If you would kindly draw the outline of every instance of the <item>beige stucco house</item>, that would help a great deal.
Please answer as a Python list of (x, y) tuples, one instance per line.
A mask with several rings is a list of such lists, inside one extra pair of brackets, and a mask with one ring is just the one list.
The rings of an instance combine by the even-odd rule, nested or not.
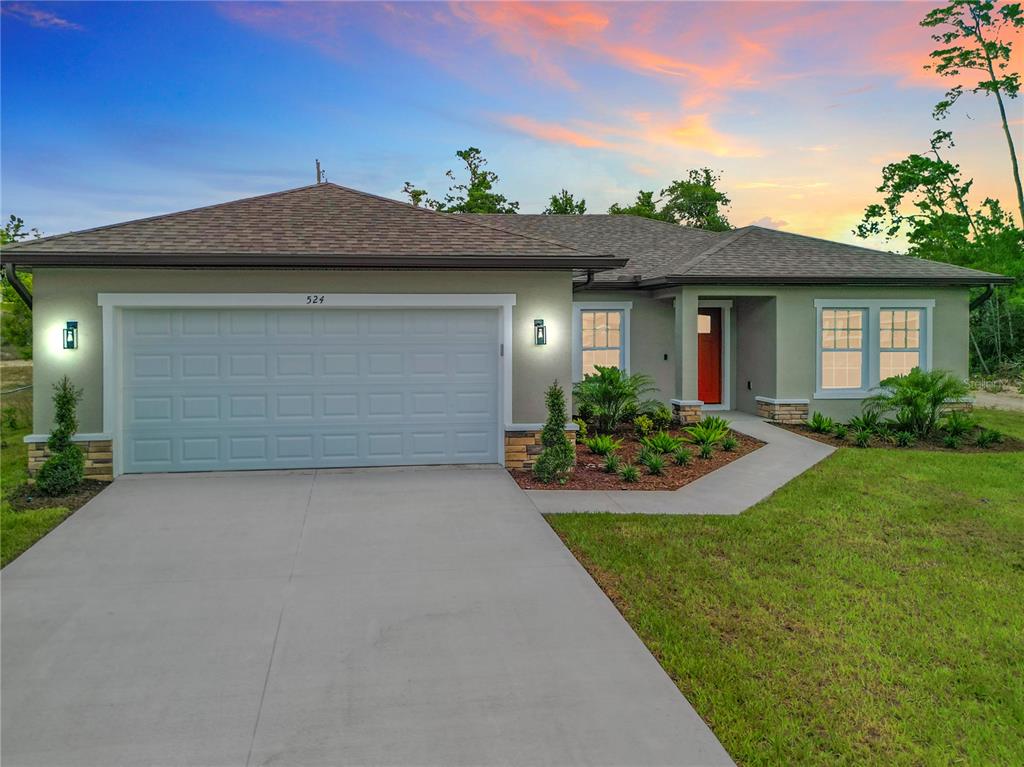
[(568, 386), (599, 364), (652, 374), (663, 398), (685, 422), (710, 409), (738, 409), (781, 420), (806, 417), (811, 410), (848, 418), (880, 380), (918, 366), (968, 375), (969, 287), (1009, 281), (1002, 276), (755, 227), (717, 234), (629, 216), (449, 215), (325, 183), (303, 188), (12, 245), (3, 250), (4, 265), (33, 269), (35, 374), (33, 460), (39, 462), (54, 413), (46, 392), (65, 374), (83, 390), (79, 439), (88, 447), (90, 472), (97, 476), (136, 472), (466, 463), (528, 464), (544, 414), (544, 389), (555, 379)]

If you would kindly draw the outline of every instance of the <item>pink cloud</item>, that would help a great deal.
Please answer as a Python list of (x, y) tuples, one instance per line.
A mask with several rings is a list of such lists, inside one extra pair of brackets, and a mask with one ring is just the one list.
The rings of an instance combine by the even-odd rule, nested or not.
[(501, 123), (519, 132), (549, 143), (564, 144), (584, 148), (599, 148), (610, 146), (606, 141), (596, 137), (558, 124), (547, 122), (542, 122), (523, 115), (507, 115), (500, 118)]
[(85, 27), (61, 17), (49, 11), (38, 8), (26, 3), (6, 3), (0, 6), (0, 13), (24, 22), (33, 27), (57, 29), (72, 31), (82, 31)]

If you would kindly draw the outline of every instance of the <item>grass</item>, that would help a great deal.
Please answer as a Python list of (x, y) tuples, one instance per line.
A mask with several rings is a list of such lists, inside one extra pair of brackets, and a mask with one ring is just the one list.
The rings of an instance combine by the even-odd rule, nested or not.
[(1024, 440), (1024, 411), (1013, 411), (998, 409), (977, 408), (973, 411), (973, 415), (978, 418), (979, 422), (986, 427), (996, 429), (1003, 433)]
[[(17, 511), (12, 509), (8, 499), (27, 479), (27, 446), (22, 440), (30, 431), (32, 389), (3, 396), (3, 409), (12, 408), (18, 413), (18, 423), (14, 429), (3, 423), (0, 441), (0, 567), (4, 567), (50, 531), (71, 513), (67, 508), (51, 508)], [(3, 370), (2, 383), (4, 392), (31, 380), (31, 367), (9, 368), (5, 366)]]
[[(808, 764), (1024, 764), (1024, 609), (1024, 505), (1021, 500), (1024, 453), (955, 455), (937, 452), (843, 449), (738, 517), (683, 517), (595, 514), (553, 515), (548, 521), (616, 602), (623, 614), (738, 763), (745, 765)], [(999, 411), (981, 417), (1009, 434), (1023, 425), (1021, 417)]]

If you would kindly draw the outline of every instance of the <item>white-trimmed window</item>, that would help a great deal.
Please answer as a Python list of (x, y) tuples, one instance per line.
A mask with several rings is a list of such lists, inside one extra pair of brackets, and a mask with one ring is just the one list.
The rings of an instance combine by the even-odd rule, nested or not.
[(821, 325), (820, 340), (821, 354), (820, 361), (822, 389), (862, 389), (865, 369), (864, 360), (864, 339), (863, 334), (865, 313), (864, 309), (829, 308), (821, 310)]
[(632, 302), (599, 303), (595, 302), (576, 302), (573, 306), (573, 365), (574, 381), (582, 380), (585, 375), (594, 373), (597, 366), (618, 368), (629, 372), (629, 318)]
[(883, 299), (817, 299), (815, 303), (817, 318), (816, 362), (817, 373), (816, 398), (863, 398), (878, 388), (880, 381), (910, 372), (914, 367), (931, 369), (931, 318), (934, 301), (927, 298), (904, 301)]

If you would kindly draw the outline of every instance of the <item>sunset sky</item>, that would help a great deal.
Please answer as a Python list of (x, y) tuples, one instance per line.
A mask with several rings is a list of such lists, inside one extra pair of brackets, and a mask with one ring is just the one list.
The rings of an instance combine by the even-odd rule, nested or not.
[[(935, 2), (803, 3), (250, 3), (2, 3), (2, 215), (14, 213), (49, 234), (296, 187), (314, 181), (314, 158), (320, 157), (330, 181), (397, 198), (406, 179), (441, 195), (457, 148), (480, 146), (501, 179), (499, 190), (522, 203), (522, 212), (538, 212), (561, 186), (586, 198), (590, 213), (633, 198), (639, 188), (659, 190), (691, 168), (707, 165), (724, 172), (723, 186), (734, 201), (728, 217), (737, 226), (753, 223), (845, 241), (875, 192), (882, 165), (923, 149), (935, 128), (930, 109), (949, 84), (921, 70), (933, 43), (918, 22)], [(954, 131), (958, 145), (953, 157), (976, 182), (977, 196), (996, 196), (1013, 209), (1008, 158), (993, 101), (969, 94), (941, 126)], [(1022, 98), (1010, 104), (1015, 132), (1024, 134)]]

